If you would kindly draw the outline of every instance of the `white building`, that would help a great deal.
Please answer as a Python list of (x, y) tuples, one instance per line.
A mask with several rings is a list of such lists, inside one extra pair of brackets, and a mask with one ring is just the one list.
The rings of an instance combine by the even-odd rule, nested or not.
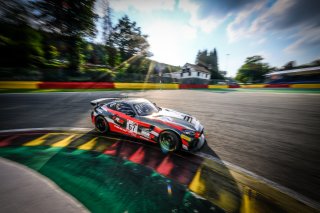
[(181, 70), (176, 72), (168, 73), (163, 74), (163, 77), (169, 77), (179, 79), (186, 79), (190, 78), (202, 80), (209, 80), (211, 76), (210, 73), (210, 71), (204, 67), (198, 65), (194, 65), (189, 63), (186, 63), (182, 68)]

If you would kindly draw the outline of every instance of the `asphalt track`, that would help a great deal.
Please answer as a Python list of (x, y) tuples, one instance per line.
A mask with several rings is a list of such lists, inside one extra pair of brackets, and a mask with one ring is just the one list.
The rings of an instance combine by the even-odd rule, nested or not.
[(161, 106), (174, 109), (194, 115), (204, 124), (208, 145), (202, 152), (239, 166), (286, 187), (320, 203), (320, 147), (319, 143), (320, 133), (320, 94), (266, 93), (255, 92), (251, 93), (231, 92), (216, 92), (208, 90), (177, 90), (173, 91), (157, 90), (158, 91), (130, 92), (121, 91), (85, 93), (48, 93), (26, 94), (0, 94), (0, 129), (57, 127), (92, 127), (89, 116), (90, 108), (89, 101), (96, 98), (124, 95), (147, 98)]

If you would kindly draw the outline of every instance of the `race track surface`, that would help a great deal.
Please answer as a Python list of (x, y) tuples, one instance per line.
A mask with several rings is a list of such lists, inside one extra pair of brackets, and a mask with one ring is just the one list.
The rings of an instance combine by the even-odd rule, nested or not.
[(307, 197), (319, 202), (320, 192), (320, 94), (308, 94), (244, 92), (216, 92), (208, 90), (156, 90), (158, 91), (130, 92), (116, 92), (48, 93), (26, 94), (1, 94), (0, 109), (0, 129), (55, 127), (92, 127), (89, 115), (91, 108), (89, 104), (90, 100), (103, 97), (110, 97), (124, 95), (147, 98), (161, 106), (174, 109), (194, 115), (204, 124), (208, 145), (201, 151), (241, 167), (295, 191)]

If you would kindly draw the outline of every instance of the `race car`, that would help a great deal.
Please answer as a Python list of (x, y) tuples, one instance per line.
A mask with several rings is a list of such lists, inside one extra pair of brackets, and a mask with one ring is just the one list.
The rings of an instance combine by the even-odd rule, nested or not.
[(154, 143), (158, 143), (164, 152), (171, 152), (181, 149), (191, 151), (193, 151), (201, 149), (205, 143), (204, 128), (196, 118), (190, 115), (170, 109), (160, 107), (146, 99), (140, 98), (103, 98), (91, 101), (91, 103), (94, 107), (91, 113), (92, 122), (98, 132), (105, 134), (109, 132), (113, 132), (122, 134)]

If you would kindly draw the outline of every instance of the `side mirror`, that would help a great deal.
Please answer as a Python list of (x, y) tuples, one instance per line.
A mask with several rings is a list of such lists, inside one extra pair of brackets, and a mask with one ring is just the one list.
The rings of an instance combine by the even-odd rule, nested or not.
[(153, 103), (154, 105), (158, 110), (162, 110), (163, 109), (155, 104), (157, 103)]

